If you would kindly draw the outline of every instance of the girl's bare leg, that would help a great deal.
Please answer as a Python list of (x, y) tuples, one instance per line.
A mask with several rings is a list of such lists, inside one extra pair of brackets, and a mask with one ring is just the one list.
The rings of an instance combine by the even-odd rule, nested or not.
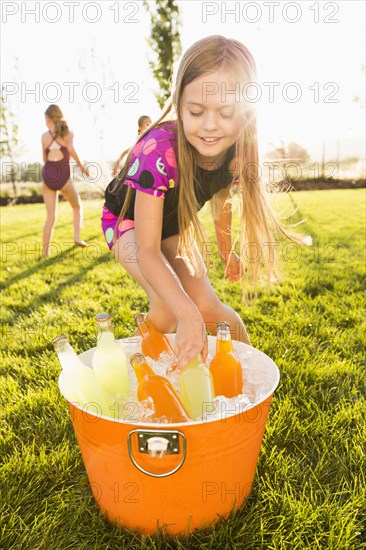
[[(161, 298), (149, 284), (143, 276), (140, 271), (136, 254), (137, 246), (135, 238), (135, 230), (131, 229), (122, 235), (115, 244), (113, 248), (113, 252), (115, 257), (120, 264), (133, 278), (143, 289), (146, 293), (148, 297), (150, 305), (150, 310), (148, 315), (156, 329), (164, 333), (174, 332), (177, 324), (176, 319), (172, 312)], [(166, 260), (167, 267), (172, 271), (172, 268)], [(174, 274), (179, 284), (181, 284), (175, 274)]]
[(250, 344), (250, 340), (242, 320), (236, 312), (229, 306), (222, 303), (217, 296), (208, 278), (206, 271), (202, 277), (193, 277), (189, 272), (183, 260), (175, 257), (178, 243), (178, 236), (173, 236), (162, 241), (162, 249), (163, 253), (179, 278), (184, 289), (199, 309), (204, 320), (207, 328), (214, 336), (217, 331), (217, 323), (225, 321), (230, 324), (231, 335), (233, 339)]
[(73, 224), (74, 242), (78, 244), (86, 244), (84, 240), (83, 242), (80, 237), (80, 230), (82, 226), (82, 218), (83, 214), (82, 209), (82, 205), (78, 194), (73, 183), (69, 180), (62, 188), (61, 192), (71, 205), (73, 212)]
[(44, 225), (43, 232), (43, 240), (42, 257), (45, 258), (50, 255), (50, 245), (53, 233), (53, 230), (57, 215), (57, 192), (50, 189), (43, 182), (42, 191), (43, 197), (47, 212), (47, 217)]

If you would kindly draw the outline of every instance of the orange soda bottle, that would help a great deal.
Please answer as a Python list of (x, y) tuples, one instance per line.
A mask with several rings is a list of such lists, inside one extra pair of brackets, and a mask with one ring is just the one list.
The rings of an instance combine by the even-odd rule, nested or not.
[(148, 398), (152, 399), (155, 410), (154, 418), (159, 418), (163, 416), (168, 418), (170, 422), (175, 423), (186, 422), (190, 420), (189, 416), (172, 385), (167, 379), (162, 376), (155, 374), (153, 370), (147, 362), (143, 354), (137, 353), (130, 357), (130, 363), (134, 370), (139, 383), (137, 393), (138, 400), (143, 401)]
[(141, 345), (142, 353), (154, 360), (158, 360), (159, 356), (164, 352), (170, 354), (172, 357), (175, 364), (176, 360), (176, 355), (167, 337), (158, 331), (154, 327), (144, 314), (141, 313), (135, 316), (135, 320), (137, 324), (139, 332), (142, 337)]
[(241, 363), (234, 355), (230, 331), (230, 325), (226, 322), (218, 323), (218, 328), (216, 344), (216, 354), (213, 358), (209, 367), (213, 377), (215, 392), (216, 396), (222, 395), (229, 398), (234, 397), (242, 393), (243, 389), (243, 377)]

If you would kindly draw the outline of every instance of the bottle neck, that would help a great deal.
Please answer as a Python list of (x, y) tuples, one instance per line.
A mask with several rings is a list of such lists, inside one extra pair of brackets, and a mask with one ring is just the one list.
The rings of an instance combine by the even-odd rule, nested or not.
[(110, 346), (110, 345), (115, 343), (114, 334), (112, 330), (106, 329), (99, 329), (98, 332), (97, 347), (105, 347)]
[(70, 372), (79, 367), (83, 365), (81, 361), (72, 347), (67, 340), (62, 340), (54, 344), (56, 352), (63, 370), (70, 371)]
[(233, 348), (232, 347), (232, 343), (229, 324), (223, 323), (219, 325), (217, 334), (216, 349), (217, 353), (223, 353), (232, 352)]
[(152, 333), (153, 332), (155, 332), (154, 328), (144, 315), (140, 315), (136, 317), (136, 320), (138, 328), (138, 329), (142, 337), (143, 337)]
[(97, 343), (97, 347), (104, 347), (109, 346), (115, 342), (114, 334), (112, 326), (109, 319), (104, 321), (97, 321), (98, 330)]
[(199, 354), (195, 359), (191, 360), (189, 364), (183, 369), (184, 371), (187, 369), (196, 368), (202, 364), (201, 356)]
[(155, 374), (152, 368), (145, 361), (143, 362), (137, 363), (137, 362), (132, 365), (134, 369), (137, 379), (139, 383), (145, 379)]

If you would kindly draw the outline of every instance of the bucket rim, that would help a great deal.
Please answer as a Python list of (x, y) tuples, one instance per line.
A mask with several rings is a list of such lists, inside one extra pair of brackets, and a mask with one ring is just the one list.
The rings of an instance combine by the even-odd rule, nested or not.
[[(238, 411), (231, 414), (227, 414), (220, 418), (201, 420), (190, 420), (189, 422), (171, 423), (138, 422), (131, 420), (126, 420), (103, 415), (87, 410), (83, 407), (70, 401), (65, 394), (62, 384), (63, 373), (61, 372), (58, 378), (58, 387), (61, 394), (68, 403), (79, 410), (96, 418), (119, 424), (135, 426), (140, 426), (144, 428), (157, 429), (161, 429), (182, 428), (194, 425), (204, 425), (210, 423), (228, 420), (238, 415), (246, 413), (267, 400), (272, 396), (278, 386), (280, 379), (280, 373), (278, 368), (272, 359), (259, 349), (239, 341), (233, 340), (234, 347), (238, 345), (243, 346), (248, 350), (253, 350), (266, 358), (267, 363), (270, 365), (274, 372), (274, 381), (270, 389), (262, 397), (260, 401), (256, 402), (250, 402)], [(139, 335), (117, 340), (118, 344), (125, 343), (134, 343), (142, 338)], [(92, 347), (78, 355), (81, 360), (84, 354), (89, 354), (96, 348)], [(175, 334), (165, 334), (171, 339)], [(209, 335), (208, 338), (216, 340), (216, 338)]]

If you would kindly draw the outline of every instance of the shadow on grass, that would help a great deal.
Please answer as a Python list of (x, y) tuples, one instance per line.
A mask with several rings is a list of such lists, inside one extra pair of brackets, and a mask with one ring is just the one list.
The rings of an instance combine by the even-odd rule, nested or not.
[[(91, 271), (90, 262), (89, 263), (84, 267), (80, 268), (78, 272), (70, 277), (60, 284), (55, 288), (50, 291), (40, 295), (34, 300), (27, 305), (22, 312), (23, 313), (28, 312), (35, 309), (39, 307), (45, 303), (52, 303), (52, 297), (60, 294), (62, 291), (64, 289), (83, 280), (83, 276)], [(110, 252), (106, 252), (105, 254), (97, 258), (92, 262), (93, 266), (92, 269), (97, 266), (101, 264), (109, 262), (111, 258)], [(53, 263), (57, 263), (60, 259), (59, 255), (50, 261)], [(18, 316), (13, 319), (15, 320)]]
[[(41, 237), (42, 235), (42, 229), (39, 231), (34, 231), (34, 232), (21, 235), (17, 238), (16, 242), (18, 242), (22, 239), (35, 236), (37, 235)], [(61, 224), (56, 222), (55, 227), (54, 229), (57, 230), (64, 227), (69, 226), (72, 231), (72, 221), (67, 221), (69, 222), (61, 223)], [(95, 222), (95, 214), (85, 215), (84, 213), (83, 218), (85, 223), (86, 220), (94, 220)], [(72, 212), (71, 208), (69, 212)], [(100, 209), (101, 211), (101, 215), (102, 213), (102, 209)], [(100, 234), (102, 234), (102, 229), (101, 232)]]
[[(55, 288), (38, 296), (32, 301), (25, 305), (22, 309), (15, 312), (12, 318), (12, 325), (14, 325), (20, 317), (31, 312), (45, 304), (52, 304), (53, 299), (57, 296), (61, 294), (63, 290), (81, 282), (86, 274), (96, 267), (111, 260), (111, 255), (109, 251), (84, 266), (79, 268), (78, 272), (72, 275), (62, 282)], [(69, 253), (65, 251), (60, 255), (41, 262), (35, 266), (25, 271), (10, 281), (8, 285), (3, 285), (3, 288), (8, 288), (12, 284), (26, 278), (44, 268), (47, 262), (47, 267), (51, 267), (62, 260)]]
[[(4, 282), (0, 283), (0, 290), (5, 290), (9, 288), (14, 284), (35, 274), (41, 270), (44, 270), (56, 264), (68, 259), (70, 260), (70, 251), (71, 249), (74, 253), (79, 247), (72, 242), (68, 243), (62, 243), (72, 245), (68, 249), (46, 259), (40, 257), (36, 260), (36, 264)], [(104, 261), (111, 257), (111, 253), (107, 251), (106, 253), (100, 256), (97, 259), (89, 260), (89, 262), (96, 262), (101, 259), (105, 258)], [(100, 250), (102, 248), (97, 241), (89, 240), (89, 247), (82, 250), (88, 251), (89, 248), (93, 248), (93, 244), (97, 245)], [(28, 251), (28, 254), (37, 254), (37, 251)], [(99, 235), (95, 235), (90, 238), (99, 238)], [(79, 260), (73, 255), (72, 260)]]

